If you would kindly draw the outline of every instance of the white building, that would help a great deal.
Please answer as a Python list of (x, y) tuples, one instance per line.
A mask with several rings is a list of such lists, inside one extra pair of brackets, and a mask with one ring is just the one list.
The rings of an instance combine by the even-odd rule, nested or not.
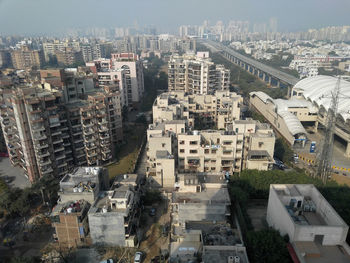
[[(279, 231), (283, 235), (287, 234), (301, 262), (349, 262), (349, 254), (350, 248), (346, 243), (346, 239), (349, 227), (320, 193), (314, 185), (308, 184), (272, 184), (270, 189), (267, 212), (267, 222), (269, 226)], [(339, 246), (345, 248), (339, 250)]]

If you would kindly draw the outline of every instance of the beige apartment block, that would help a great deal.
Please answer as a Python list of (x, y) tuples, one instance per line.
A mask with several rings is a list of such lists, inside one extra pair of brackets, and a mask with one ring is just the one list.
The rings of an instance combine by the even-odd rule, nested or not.
[(273, 155), (274, 155), (275, 135), (272, 128), (268, 124), (259, 122), (250, 118), (245, 120), (238, 120), (233, 122), (232, 126), (235, 133), (239, 134), (243, 134), (244, 138), (244, 142), (243, 159), (242, 168), (246, 169), (269, 170), (274, 162)]
[(205, 130), (203, 131), (194, 131), (178, 135), (178, 167), (179, 171), (204, 172), (223, 173), (227, 172), (231, 174), (234, 172), (239, 172), (241, 168), (243, 149), (243, 134), (235, 134), (234, 132), (213, 130)]
[(198, 126), (202, 128), (211, 128), (226, 129), (229, 124), (234, 120), (239, 120), (241, 113), (241, 106), (243, 102), (243, 98), (239, 95), (233, 92), (225, 91), (216, 91), (214, 95), (203, 95), (199, 94), (195, 95), (188, 95), (180, 91), (170, 92), (164, 93), (158, 96), (153, 105), (153, 118), (154, 122), (165, 120), (176, 120), (187, 119), (190, 127)]
[[(209, 57), (209, 52), (198, 52), (197, 56), (193, 54), (186, 54), (181, 56), (177, 55), (172, 55), (168, 63), (168, 87), (169, 91), (183, 91), (192, 94), (212, 94), (217, 90), (228, 90), (230, 81), (230, 71), (226, 69), (221, 65), (216, 65)], [(201, 54), (206, 53), (208, 54)]]
[(22, 46), (20, 49), (11, 51), (11, 58), (13, 67), (17, 69), (29, 69), (33, 67), (35, 67), (39, 68), (42, 66), (44, 58), (42, 52), (39, 50), (34, 50), (28, 49), (30, 48), (26, 46)]
[(175, 181), (175, 166), (177, 153), (176, 152), (177, 143), (176, 142), (176, 135), (180, 133), (185, 132), (187, 124), (185, 120), (180, 120), (176, 121), (167, 121), (163, 123), (151, 124), (147, 132), (147, 176), (151, 178), (152, 183), (159, 187), (168, 188), (173, 188)]

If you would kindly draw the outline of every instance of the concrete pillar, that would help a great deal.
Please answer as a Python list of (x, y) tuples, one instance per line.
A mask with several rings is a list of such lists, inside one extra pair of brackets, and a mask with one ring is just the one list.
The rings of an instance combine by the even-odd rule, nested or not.
[(268, 82), (271, 86), (272, 80), (272, 76), (268, 76)]
[(280, 88), (280, 80), (278, 78), (277, 83), (277, 87)]
[(347, 147), (346, 148), (345, 155), (346, 157), (350, 157), (350, 141), (348, 142), (347, 143)]
[(315, 121), (314, 130), (315, 134), (317, 132), (318, 128), (318, 123), (319, 125), (318, 121)]

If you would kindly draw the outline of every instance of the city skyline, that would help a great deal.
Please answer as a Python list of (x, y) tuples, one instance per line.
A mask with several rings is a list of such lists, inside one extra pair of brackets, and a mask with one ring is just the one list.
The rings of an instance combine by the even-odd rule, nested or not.
[(27, 1), (19, 0), (15, 1), (4, 0), (0, 2), (0, 34), (17, 35), (53, 35), (59, 33), (65, 33), (70, 29), (97, 27), (111, 28), (132, 26), (136, 24), (141, 28), (147, 25), (155, 25), (160, 32), (168, 32), (177, 33), (178, 26), (186, 24), (201, 25), (205, 19), (214, 24), (221, 19), (225, 23), (231, 20), (249, 20), (252, 27), (255, 23), (264, 24), (269, 24), (269, 19), (273, 17), (278, 20), (278, 31), (304, 31), (311, 28), (319, 28), (327, 26), (338, 26), (350, 24), (350, 20), (346, 14), (350, 7), (350, 2), (343, 0), (330, 1), (326, 0), (292, 1), (294, 2), (270, 0), (268, 4), (255, 0), (247, 2), (240, 0), (229, 1), (223, 0), (218, 4), (212, 1), (200, 1), (196, 0), (186, 1), (166, 2), (158, 0), (143, 1), (135, 0), (124, 3), (116, 3), (110, 0), (105, 0), (97, 2), (90, 0), (78, 0), (71, 2), (64, 0), (60, 1), (44, 0)]

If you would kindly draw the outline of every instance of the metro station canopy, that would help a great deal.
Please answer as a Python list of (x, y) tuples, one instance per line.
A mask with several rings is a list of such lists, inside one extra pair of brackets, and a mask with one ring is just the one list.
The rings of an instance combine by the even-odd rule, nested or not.
[[(299, 81), (294, 87), (293, 90), (300, 92), (302, 92), (305, 99), (309, 100), (320, 108), (323, 107), (328, 111), (331, 105), (332, 93), (335, 89), (338, 79), (337, 77), (318, 75), (319, 76), (309, 77)], [(338, 107), (338, 114), (342, 116), (345, 122), (350, 119), (350, 82), (344, 80), (340, 80), (340, 91)]]

